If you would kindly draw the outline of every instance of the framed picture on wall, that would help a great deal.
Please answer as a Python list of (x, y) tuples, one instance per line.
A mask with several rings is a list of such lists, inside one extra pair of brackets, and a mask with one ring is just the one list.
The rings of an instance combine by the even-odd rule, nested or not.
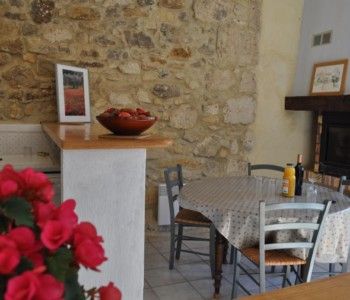
[(313, 70), (311, 81), (310, 90), (310, 95), (343, 95), (345, 88), (345, 83), (347, 72), (348, 59), (342, 59), (344, 60), (339, 60), (319, 63), (314, 65)]
[(58, 108), (59, 122), (64, 123), (76, 123), (91, 122), (90, 107), (88, 76), (88, 71), (87, 69), (64, 65), (60, 64), (56, 64), (56, 87)]

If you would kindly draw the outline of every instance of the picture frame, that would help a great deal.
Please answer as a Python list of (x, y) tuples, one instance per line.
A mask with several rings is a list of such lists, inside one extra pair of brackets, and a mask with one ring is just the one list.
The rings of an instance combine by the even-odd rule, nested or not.
[(56, 64), (56, 87), (57, 99), (59, 122), (62, 123), (87, 123), (91, 122), (90, 101), (89, 92), (88, 71), (87, 69), (60, 64)]
[(347, 73), (348, 59), (340, 59), (342, 60), (337, 60), (325, 62), (314, 64), (313, 69), (311, 80), (310, 89), (310, 95), (314, 96), (319, 95), (343, 95), (345, 88), (345, 84)]

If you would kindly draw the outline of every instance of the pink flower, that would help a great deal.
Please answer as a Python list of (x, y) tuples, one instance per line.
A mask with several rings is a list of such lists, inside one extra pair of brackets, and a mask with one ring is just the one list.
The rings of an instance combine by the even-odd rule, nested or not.
[(49, 220), (55, 220), (60, 221), (70, 228), (72, 228), (76, 225), (78, 221), (78, 217), (74, 211), (76, 204), (75, 200), (71, 199), (65, 201), (57, 208), (53, 203), (44, 203), (38, 202), (34, 203), (34, 212), (36, 221), (39, 227), (43, 228)]
[(82, 222), (76, 226), (74, 230), (73, 237), (73, 244), (76, 246), (80, 243), (87, 239), (89, 239), (97, 243), (103, 242), (103, 241), (102, 237), (97, 235), (97, 232), (95, 226), (89, 222)]
[(71, 238), (72, 231), (73, 230), (60, 221), (53, 220), (49, 220), (44, 226), (41, 233), (41, 240), (45, 247), (46, 247), (51, 250), (56, 250)]
[(9, 238), (4, 236), (0, 236), (0, 274), (9, 274), (13, 272), (19, 263), (20, 261), (20, 254), (16, 246), (15, 242), (10, 239)]
[(26, 227), (18, 227), (13, 229), (9, 232), (7, 236), (16, 243), (18, 250), (24, 255), (31, 252), (36, 250), (35, 248), (36, 244), (35, 237), (33, 231)]
[(7, 300), (34, 300), (35, 294), (37, 292), (39, 285), (39, 281), (36, 274), (32, 272), (28, 271), (18, 276), (10, 279), (7, 284), (7, 287), (4, 299)]
[(46, 203), (38, 202), (34, 202), (33, 205), (34, 209), (34, 213), (36, 222), (40, 228), (43, 228), (46, 223), (50, 220), (53, 219), (54, 212), (56, 207), (55, 206), (53, 203)]
[(122, 295), (120, 290), (116, 287), (114, 285), (111, 281), (107, 286), (103, 286), (99, 288), (99, 290), (100, 300), (120, 300), (122, 299)]
[(5, 294), (5, 300), (48, 300), (46, 299), (55, 300), (63, 300), (64, 288), (64, 284), (58, 281), (52, 276), (48, 274), (38, 274), (34, 271), (27, 271), (18, 276), (12, 278), (8, 281), (7, 288)]
[(26, 227), (18, 227), (11, 230), (7, 235), (11, 240), (15, 242), (20, 254), (28, 258), (32, 262), (35, 267), (43, 265), (44, 261), (42, 255), (39, 251), (43, 248), (40, 242), (35, 239), (35, 236), (32, 230)]
[(35, 300), (46, 300), (48, 299), (53, 300), (63, 300), (64, 289), (64, 285), (63, 283), (58, 281), (52, 276), (48, 274), (43, 274), (38, 276), (39, 282), (39, 287), (36, 292), (35, 296)]
[(54, 190), (52, 184), (45, 174), (40, 172), (36, 172), (30, 168), (22, 170), (19, 174), (23, 181), (24, 185), (24, 195), (28, 201), (39, 201), (47, 203), (51, 201), (54, 195)]
[(18, 183), (12, 180), (2, 180), (4, 181), (0, 182), (0, 198), (6, 198), (17, 194), (19, 189)]
[(77, 262), (88, 268), (90, 268), (97, 271), (97, 267), (107, 260), (107, 259), (104, 255), (104, 250), (102, 246), (100, 244), (93, 241), (89, 239), (86, 239), (77, 245), (74, 250), (74, 255)]
[(73, 228), (77, 223), (78, 222), (78, 218), (74, 210), (76, 206), (76, 203), (74, 199), (68, 199), (63, 202), (54, 212), (54, 217), (52, 218), (62, 222), (66, 225)]

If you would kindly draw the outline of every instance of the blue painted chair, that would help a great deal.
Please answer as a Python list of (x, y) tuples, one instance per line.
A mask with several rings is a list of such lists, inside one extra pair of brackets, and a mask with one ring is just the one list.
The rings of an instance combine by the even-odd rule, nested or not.
[[(215, 228), (211, 221), (200, 213), (192, 210), (181, 208), (175, 217), (174, 202), (178, 200), (179, 193), (183, 186), (182, 166), (178, 164), (176, 167), (172, 167), (165, 169), (164, 174), (166, 184), (170, 213), (170, 246), (169, 269), (173, 269), (174, 265), (174, 257), (180, 260), (180, 253), (185, 252), (205, 256), (209, 256), (212, 276), (214, 275), (215, 261)], [(209, 253), (205, 253), (184, 249), (182, 247), (182, 240), (201, 241), (209, 241)], [(183, 235), (183, 230), (187, 227), (202, 227), (209, 228), (209, 238), (205, 238)], [(176, 224), (178, 227), (178, 232), (176, 235)]]
[[(233, 285), (231, 297), (236, 299), (238, 286), (249, 295), (250, 293), (239, 281), (240, 269), (254, 281), (260, 288), (260, 293), (264, 293), (266, 289), (265, 286), (266, 266), (283, 266), (283, 272), (284, 276), (282, 285), (285, 286), (287, 282), (291, 285), (289, 278), (290, 272), (293, 271), (301, 282), (309, 282), (311, 278), (316, 252), (324, 225), (324, 221), (331, 205), (331, 201), (327, 201), (323, 204), (317, 203), (283, 203), (266, 205), (264, 201), (261, 201), (259, 207), (259, 225), (260, 229), (259, 236), (259, 246), (257, 247), (234, 250), (234, 262)], [(267, 213), (283, 210), (302, 210), (317, 211), (319, 216), (316, 223), (286, 223), (266, 224)], [(274, 243), (266, 242), (266, 233), (287, 230), (298, 230), (300, 229), (310, 230), (312, 232), (310, 241), (300, 242), (295, 241), (283, 243)], [(259, 282), (244, 268), (240, 262), (241, 253), (245, 256), (254, 264), (259, 268)], [(307, 249), (308, 257), (304, 260), (292, 255), (285, 251), (287, 249)], [(294, 266), (304, 266), (304, 274), (300, 276)]]

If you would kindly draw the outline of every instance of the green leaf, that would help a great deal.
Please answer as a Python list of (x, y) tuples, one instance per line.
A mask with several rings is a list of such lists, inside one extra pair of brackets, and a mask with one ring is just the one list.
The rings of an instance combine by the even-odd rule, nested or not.
[(71, 250), (68, 249), (64, 247), (62, 247), (55, 252), (54, 255), (50, 256), (46, 259), (46, 263), (49, 273), (50, 273), (59, 280), (63, 282), (65, 281), (67, 275), (72, 263), (73, 257)]
[(83, 287), (79, 284), (78, 279), (78, 273), (76, 269), (74, 272), (69, 273), (65, 281), (65, 300), (84, 300), (86, 299), (84, 293)]
[(8, 220), (5, 216), (1, 215), (0, 218), (0, 233), (2, 233), (7, 232), (8, 228)]
[(28, 270), (32, 270), (33, 268), (33, 263), (26, 258), (25, 257), (21, 257), (20, 263), (19, 264), (16, 269), (17, 274), (20, 274)]
[(30, 203), (23, 198), (22, 198), (15, 197), (8, 200), (2, 204), (2, 206), (3, 214), (7, 217), (14, 220), (16, 225), (18, 226), (22, 225), (30, 227), (34, 227), (34, 221), (33, 216), (31, 210), (32, 208)]

